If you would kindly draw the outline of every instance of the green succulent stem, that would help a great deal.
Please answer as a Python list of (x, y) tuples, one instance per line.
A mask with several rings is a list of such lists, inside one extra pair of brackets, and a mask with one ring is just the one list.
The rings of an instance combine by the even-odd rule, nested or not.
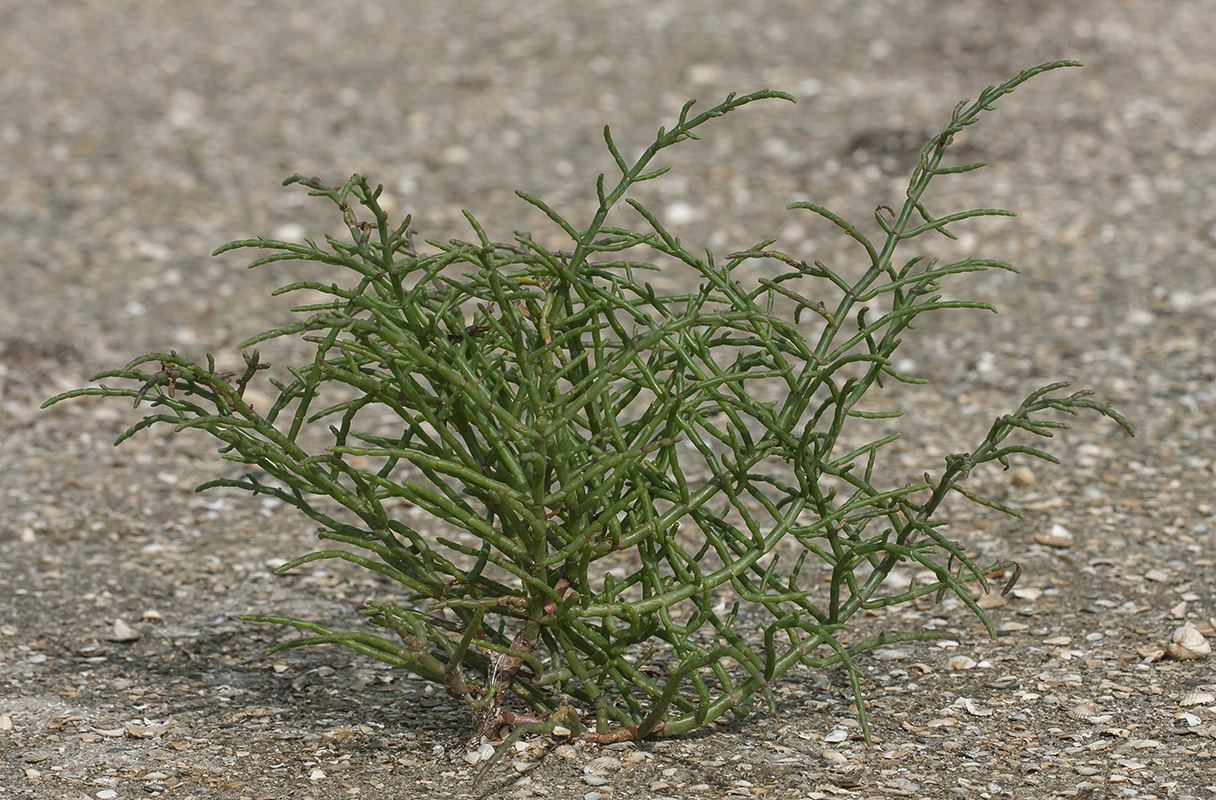
[[(655, 162), (666, 149), (696, 139), (705, 123), (756, 102), (794, 99), (776, 90), (733, 96), (695, 116), (692, 101), (630, 162), (607, 126), (602, 135), (617, 172), (595, 179), (594, 209), (584, 223), (564, 215), (535, 194), (517, 193), (551, 222), (563, 249), (525, 232), (500, 243), (469, 213), (470, 238), (415, 244), (410, 217), (393, 223), (380, 201), (382, 189), (357, 173), (338, 186), (297, 174), (285, 180), (337, 206), (350, 238), (298, 243), (261, 238), (237, 240), (215, 251), (258, 250), (255, 268), (302, 260), (332, 270), (334, 279), (289, 282), (278, 293), (306, 292), (297, 321), (254, 335), (242, 347), (290, 339), (310, 347), (311, 356), (275, 369), (254, 349), (234, 373), (169, 352), (147, 354), (47, 403), (83, 396), (123, 397), (153, 410), (119, 436), (119, 442), (155, 424), (205, 432), (218, 441), (222, 457), (247, 467), (245, 476), (219, 478), (202, 485), (273, 496), (315, 523), (327, 547), (285, 563), (280, 573), (328, 560), (346, 561), (378, 577), (378, 595), (359, 608), (366, 625), (351, 631), (288, 616), (254, 614), (242, 618), (304, 632), (270, 650), (336, 644), (436, 683), (469, 709), (477, 733), (507, 737), (566, 728), (601, 743), (686, 732), (774, 700), (773, 685), (796, 668), (842, 667), (868, 740), (860, 659), (873, 647), (940, 636), (924, 630), (863, 635), (856, 614), (952, 593), (994, 634), (993, 623), (972, 595), (998, 573), (1021, 574), (1011, 561), (979, 566), (965, 544), (946, 537), (939, 513), (954, 495), (1006, 513), (1017, 511), (963, 486), (975, 468), (1017, 457), (1057, 460), (1025, 437), (1049, 438), (1067, 425), (1044, 415), (1096, 412), (1132, 432), (1127, 420), (1083, 391), (1063, 395), (1064, 382), (1042, 387), (994, 424), (973, 450), (948, 457), (940, 472), (909, 483), (881, 459), (900, 413), (866, 408), (863, 401), (886, 380), (922, 383), (898, 368), (895, 353), (922, 314), (957, 309), (996, 310), (985, 302), (945, 299), (940, 285), (960, 275), (1013, 266), (975, 256), (948, 263), (918, 255), (901, 262), (904, 245), (982, 218), (1011, 216), (999, 208), (930, 213), (927, 193), (934, 178), (970, 173), (983, 164), (947, 165), (951, 140), (1029, 78), (1076, 62), (1059, 61), (1032, 68), (956, 107), (947, 126), (926, 144), (898, 209), (879, 205), (874, 235), (815, 201), (788, 206), (821, 217), (862, 248), (861, 274), (772, 250), (772, 238), (723, 258), (690, 249), (632, 190), (668, 172)], [(892, 588), (890, 577), (898, 565), (913, 566), (929, 580)], [(655, 288), (641, 277), (666, 270), (683, 289)]]

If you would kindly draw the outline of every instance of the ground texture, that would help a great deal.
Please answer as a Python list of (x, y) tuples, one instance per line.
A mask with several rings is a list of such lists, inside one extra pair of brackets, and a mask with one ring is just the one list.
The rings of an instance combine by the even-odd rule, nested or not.
[[(1216, 522), (1212, 453), (1216, 437), (1216, 6), (1205, 0), (1130, 2), (628, 1), (254, 3), (105, 0), (24, 3), (0, 2), (0, 175), (0, 798), (610, 798), (1216, 798), (1216, 658), (1180, 662), (1160, 655), (1173, 630), (1187, 622), (1210, 637), (1216, 610)], [(1137, 425), (1134, 441), (1105, 421), (1084, 419), (1051, 446), (1065, 465), (975, 476), (976, 487), (1024, 510), (1022, 522), (974, 508), (951, 508), (951, 533), (981, 558), (1014, 557), (1025, 569), (1018, 591), (990, 609), (1001, 635), (990, 641), (964, 607), (924, 604), (864, 620), (873, 629), (933, 628), (959, 636), (957, 647), (909, 643), (863, 660), (875, 744), (863, 746), (843, 673), (800, 671), (776, 686), (776, 709), (682, 738), (600, 748), (562, 739), (525, 741), (476, 787), (466, 717), (430, 687), (331, 649), (260, 655), (282, 634), (235, 620), (251, 609), (341, 621), (382, 585), (337, 568), (273, 577), (272, 567), (311, 548), (311, 528), (283, 508), (234, 494), (192, 494), (195, 484), (230, 470), (200, 437), (151, 432), (116, 450), (109, 443), (137, 414), (120, 403), (78, 402), (39, 412), (41, 400), (146, 351), (170, 349), (235, 361), (235, 343), (288, 317), (269, 291), (293, 276), (207, 253), (234, 237), (339, 233), (329, 208), (277, 183), (297, 170), (338, 182), (355, 170), (371, 174), (428, 239), (467, 235), (459, 209), (473, 210), (497, 239), (549, 224), (511, 193), (523, 188), (574, 214), (592, 196), (594, 173), (610, 167), (599, 133), (610, 120), (624, 148), (641, 148), (686, 100), (768, 87), (793, 92), (800, 104), (755, 107), (706, 127), (704, 141), (672, 154), (675, 172), (644, 197), (683, 237), (728, 253), (773, 235), (785, 251), (839, 265), (859, 256), (833, 229), (784, 205), (808, 198), (866, 225), (878, 204), (897, 205), (922, 142), (944, 125), (955, 102), (1028, 66), (1063, 57), (1087, 65), (1034, 80), (959, 142), (963, 157), (993, 166), (939, 187), (934, 208), (1011, 207), (1020, 217), (971, 224), (933, 255), (979, 254), (1017, 262), (1023, 275), (987, 274), (951, 285), (950, 292), (999, 303), (1001, 316), (965, 312), (927, 322), (907, 340), (904, 366), (932, 383), (899, 396), (910, 412), (895, 467), (916, 470), (968, 446), (1032, 388), (1061, 378), (1095, 389)]]

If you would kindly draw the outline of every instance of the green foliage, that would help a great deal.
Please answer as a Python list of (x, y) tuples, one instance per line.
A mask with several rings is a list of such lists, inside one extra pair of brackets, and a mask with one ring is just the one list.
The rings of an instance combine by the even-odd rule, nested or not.
[[(774, 90), (736, 97), (694, 117), (691, 101), (633, 164), (603, 135), (620, 176), (596, 181), (598, 209), (583, 227), (523, 192), (570, 240), (570, 249), (550, 250), (526, 234), (499, 244), (467, 213), (475, 239), (413, 245), (408, 219), (394, 226), (378, 202), (380, 190), (358, 174), (339, 187), (297, 175), (288, 180), (339, 206), (352, 241), (238, 240), (215, 251), (251, 248), (271, 251), (250, 266), (293, 260), (319, 262), (350, 278), (345, 282), (300, 281), (281, 288), (327, 296), (298, 308), (302, 320), (251, 338), (243, 348), (277, 337), (302, 337), (314, 352), (310, 361), (289, 366), (268, 409), (251, 406), (243, 392), (266, 366), (253, 349), (239, 375), (171, 353), (152, 353), (95, 378), (127, 380), (128, 386), (79, 389), (47, 402), (85, 395), (131, 398), (158, 408), (118, 439), (157, 423), (204, 430), (221, 442), (224, 458), (250, 465), (248, 475), (205, 484), (276, 496), (320, 525), (320, 538), (336, 545), (285, 564), (284, 571), (321, 559), (344, 559), (395, 581), (398, 595), (365, 603), (367, 626), (342, 632), (305, 620), (268, 615), (246, 619), (293, 626), (309, 633), (273, 649), (337, 643), (440, 684), (473, 711), (476, 731), (578, 729), (584, 713), (595, 716), (587, 738), (603, 742), (685, 732), (729, 714), (741, 717), (792, 666), (845, 665), (865, 725), (857, 655), (885, 643), (936, 636), (915, 631), (858, 641), (849, 626), (856, 613), (952, 592), (992, 631), (968, 587), (1013, 564), (979, 565), (942, 533), (934, 515), (951, 493), (1000, 509), (960, 485), (975, 466), (1021, 454), (1056, 461), (1041, 449), (1006, 442), (1017, 431), (1049, 438), (1064, 423), (1042, 419), (1043, 412), (1095, 411), (1131, 429), (1119, 415), (1084, 392), (1061, 396), (1062, 383), (1044, 387), (995, 424), (972, 452), (949, 457), (942, 472), (910, 485), (888, 485), (878, 456), (897, 433), (857, 446), (845, 438), (856, 418), (885, 417), (859, 407), (867, 392), (886, 378), (911, 382), (892, 363), (901, 336), (921, 313), (950, 308), (991, 309), (986, 303), (942, 299), (938, 282), (951, 275), (1012, 266), (988, 259), (895, 261), (900, 245), (970, 218), (1010, 213), (982, 208), (934, 217), (922, 200), (933, 179), (984, 165), (942, 166), (953, 137), (1030, 77), (1073, 62), (1055, 62), (1031, 69), (955, 108), (950, 124), (925, 147), (899, 210), (879, 207), (877, 240), (822, 206), (804, 201), (789, 206), (825, 217), (865, 249), (864, 271), (857, 278), (770, 249), (773, 239), (721, 258), (687, 249), (629, 190), (667, 171), (650, 165), (660, 150), (694, 138), (701, 125), (752, 102), (790, 97)], [(683, 293), (662, 293), (640, 279), (658, 260), (696, 275)], [(901, 563), (933, 573), (933, 581), (893, 589), (885, 578)], [(607, 223), (621, 199), (646, 222), (642, 231)], [(415, 528), (401, 512), (412, 505), (432, 521)]]

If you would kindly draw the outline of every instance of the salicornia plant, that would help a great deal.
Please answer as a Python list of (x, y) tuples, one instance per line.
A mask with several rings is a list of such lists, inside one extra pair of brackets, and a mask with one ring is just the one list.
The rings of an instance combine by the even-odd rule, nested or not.
[[(924, 203), (932, 180), (984, 166), (944, 164), (953, 137), (1030, 77), (1074, 62), (1054, 62), (1030, 69), (956, 107), (948, 126), (925, 146), (900, 208), (878, 207), (876, 239), (824, 207), (805, 201), (789, 206), (825, 217), (863, 248), (864, 261), (852, 275), (773, 250), (771, 239), (722, 257), (689, 249), (629, 190), (668, 171), (651, 163), (661, 150), (694, 138), (703, 124), (752, 102), (792, 97), (773, 90), (735, 97), (695, 116), (692, 101), (633, 163), (603, 131), (620, 175), (596, 180), (597, 208), (589, 222), (571, 220), (536, 197), (519, 192), (569, 238), (568, 249), (551, 249), (525, 233), (499, 244), (467, 213), (475, 238), (414, 245), (409, 218), (394, 226), (378, 201), (382, 190), (358, 174), (338, 187), (297, 175), (287, 179), (338, 205), (352, 239), (297, 243), (258, 238), (224, 245), (272, 251), (250, 266), (301, 259), (335, 268), (334, 280), (298, 281), (278, 291), (312, 290), (301, 320), (251, 338), (242, 347), (278, 337), (302, 337), (314, 355), (269, 379), (278, 396), (266, 408), (251, 405), (244, 391), (267, 365), (251, 350), (244, 372), (223, 373), (174, 353), (152, 353), (94, 378), (129, 382), (68, 392), (47, 402), (85, 395), (132, 398), (158, 408), (118, 439), (157, 423), (204, 430), (221, 442), (224, 458), (249, 465), (248, 475), (204, 484), (275, 496), (320, 524), (320, 538), (335, 545), (284, 564), (284, 571), (321, 559), (343, 559), (392, 579), (395, 590), (362, 605), (368, 625), (344, 632), (288, 616), (250, 616), (245, 619), (293, 626), (310, 634), (273, 648), (337, 643), (437, 683), (473, 711), (476, 732), (544, 731), (594, 718), (584, 736), (600, 743), (685, 732), (729, 714), (742, 717), (788, 669), (844, 664), (866, 732), (857, 655), (885, 643), (934, 636), (918, 630), (863, 639), (849, 629), (856, 613), (950, 592), (993, 630), (969, 589), (1012, 563), (978, 565), (933, 517), (951, 493), (1013, 513), (961, 486), (974, 466), (1023, 454), (1056, 461), (1041, 449), (1006, 442), (1017, 431), (1048, 437), (1064, 425), (1041, 414), (1091, 409), (1131, 430), (1123, 418), (1085, 392), (1059, 396), (1064, 383), (1044, 387), (997, 421), (972, 452), (948, 457), (942, 472), (909, 485), (884, 472), (880, 457), (896, 433), (865, 442), (851, 433), (855, 419), (897, 416), (864, 410), (862, 398), (885, 378), (917, 383), (895, 369), (893, 355), (919, 314), (949, 308), (992, 309), (983, 302), (942, 300), (938, 282), (955, 274), (1013, 267), (997, 260), (900, 258), (901, 244), (974, 217), (1009, 214), (988, 208), (934, 216)], [(641, 278), (658, 260), (694, 276), (678, 294), (658, 291)], [(887, 577), (901, 563), (932, 573), (933, 580), (893, 587)], [(609, 222), (621, 200), (645, 222), (640, 230)]]

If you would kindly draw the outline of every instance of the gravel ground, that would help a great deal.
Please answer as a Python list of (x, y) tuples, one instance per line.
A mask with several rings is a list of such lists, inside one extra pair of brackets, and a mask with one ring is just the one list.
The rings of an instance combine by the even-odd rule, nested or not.
[[(1216, 519), (1213, 502), (1216, 257), (1216, 6), (1206, 0), (920, 1), (754, 2), (286, 2), (107, 0), (1, 3), (0, 137), (0, 617), (0, 798), (411, 798), (492, 796), (556, 798), (1216, 798), (1216, 661), (1161, 658), (1163, 645), (1184, 622), (1210, 636), (1216, 611)], [(874, 653), (862, 662), (876, 737), (866, 748), (840, 671), (794, 673), (777, 687), (777, 710), (677, 739), (601, 747), (558, 739), (527, 742), (475, 790), (465, 718), (430, 687), (328, 649), (261, 657), (278, 634), (234, 619), (250, 609), (340, 620), (379, 584), (332, 566), (277, 579), (270, 567), (310, 548), (311, 528), (272, 503), (190, 490), (222, 469), (203, 439), (153, 432), (116, 450), (108, 445), (135, 415), (120, 403), (78, 402), (39, 412), (43, 399), (145, 351), (166, 349), (236, 361), (235, 343), (286, 318), (286, 305), (268, 296), (288, 275), (207, 254), (230, 238), (339, 232), (327, 206), (277, 184), (297, 170), (338, 182), (354, 170), (372, 175), (426, 238), (465, 236), (460, 208), (472, 210), (496, 238), (549, 225), (512, 193), (523, 188), (574, 214), (593, 196), (593, 174), (611, 166), (598, 132), (609, 121), (625, 150), (641, 148), (690, 96), (715, 102), (731, 90), (787, 89), (800, 103), (752, 107), (706, 128), (703, 142), (673, 152), (674, 172), (641, 196), (685, 238), (728, 252), (775, 235), (782, 250), (840, 265), (857, 255), (831, 228), (784, 205), (809, 198), (864, 224), (880, 202), (896, 206), (922, 142), (944, 124), (955, 102), (1030, 65), (1074, 57), (1087, 66), (1036, 78), (960, 141), (961, 156), (993, 166), (937, 187), (935, 208), (1011, 207), (1020, 217), (972, 224), (935, 255), (979, 254), (1017, 262), (1023, 275), (977, 275), (954, 288), (1002, 307), (1001, 316), (965, 312), (925, 322), (904, 347), (911, 368), (931, 385), (896, 396), (910, 412), (895, 467), (913, 471), (967, 446), (1034, 387), (1062, 378), (1096, 389), (1138, 427), (1133, 441), (1108, 423), (1085, 419), (1051, 446), (1065, 466), (976, 475), (974, 486), (1025, 510), (1022, 522), (968, 507), (951, 508), (951, 530), (973, 553), (1018, 559), (1026, 572), (1017, 593), (991, 610), (1002, 634), (990, 641), (964, 607), (922, 604), (865, 619), (863, 627), (927, 627), (959, 635), (955, 648), (916, 643)]]

